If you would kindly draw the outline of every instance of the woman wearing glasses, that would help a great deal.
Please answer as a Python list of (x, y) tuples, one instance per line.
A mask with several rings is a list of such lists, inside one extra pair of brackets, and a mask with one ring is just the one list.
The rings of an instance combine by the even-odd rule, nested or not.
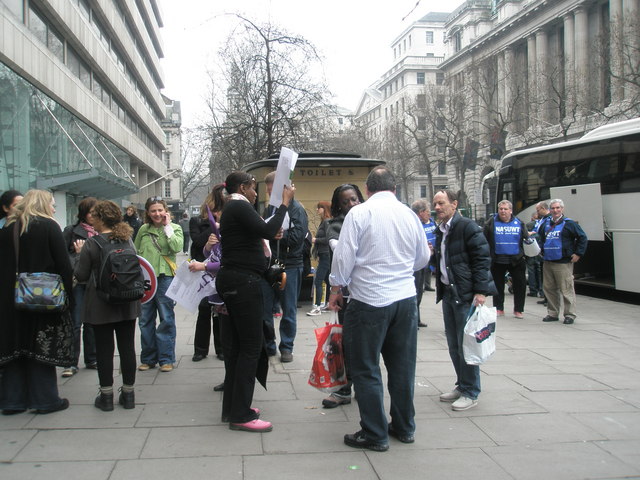
[[(139, 321), (139, 325), (141, 333), (141, 350), (139, 370), (145, 371), (159, 364), (161, 372), (170, 372), (174, 369), (176, 330), (174, 308), (174, 301), (166, 296), (166, 292), (173, 278), (176, 268), (176, 253), (182, 251), (183, 245), (183, 237), (182, 228), (177, 224), (171, 222), (171, 216), (165, 201), (158, 197), (150, 197), (145, 204), (145, 223), (139, 230), (135, 240), (135, 246), (139, 255), (146, 259), (154, 268), (157, 279), (157, 290), (154, 298), (142, 306), (142, 311)], [(156, 313), (160, 318), (160, 323), (156, 326)]]
[(265, 387), (268, 367), (268, 361), (264, 344), (263, 322), (264, 302), (264, 292), (271, 288), (264, 278), (269, 262), (268, 240), (282, 237), (281, 226), (295, 189), (291, 187), (284, 187), (283, 202), (269, 222), (265, 222), (255, 210), (254, 205), (257, 196), (254, 177), (244, 172), (233, 172), (227, 178), (225, 183), (228, 196), (223, 211), (220, 228), (222, 257), (221, 266), (216, 278), (216, 287), (226, 306), (229, 315), (221, 317), (221, 329), (225, 366), (225, 376), (222, 409), (222, 422), (229, 422), (229, 429), (256, 432), (267, 432), (272, 430), (272, 424), (259, 419), (260, 410), (251, 407), (256, 377)]

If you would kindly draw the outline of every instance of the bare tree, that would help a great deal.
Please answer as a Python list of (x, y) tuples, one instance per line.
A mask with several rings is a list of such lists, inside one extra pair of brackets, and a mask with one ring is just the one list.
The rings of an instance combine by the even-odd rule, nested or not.
[(200, 129), (184, 129), (182, 133), (182, 170), (183, 200), (190, 203), (202, 201), (202, 198), (192, 198), (193, 194), (202, 187), (208, 186), (210, 179), (209, 172), (210, 150), (207, 132)]
[(292, 35), (272, 24), (258, 24), (241, 15), (235, 15), (240, 22), (219, 53), (219, 63), (222, 67), (221, 78), (218, 82), (212, 75), (208, 102), (209, 116), (206, 127), (209, 131), (212, 150), (212, 162), (218, 167), (238, 167), (269, 155), (285, 145), (298, 150), (306, 149), (312, 138), (318, 138), (321, 125), (318, 114), (326, 108), (329, 93), (323, 81), (319, 81), (322, 64), (314, 46), (301, 36)]

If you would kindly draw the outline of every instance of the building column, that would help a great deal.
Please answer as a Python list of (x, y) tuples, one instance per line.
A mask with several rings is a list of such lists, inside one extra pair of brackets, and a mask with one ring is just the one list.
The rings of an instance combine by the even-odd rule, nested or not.
[(623, 83), (621, 79), (623, 72), (622, 49), (622, 33), (623, 29), (622, 0), (609, 0), (610, 31), (610, 50), (611, 92), (611, 102), (615, 104), (623, 100), (624, 94)]
[(497, 54), (497, 76), (496, 80), (497, 84), (497, 93), (498, 97), (497, 108), (498, 110), (503, 116), (506, 115), (505, 91), (507, 90), (506, 84), (508, 80), (507, 80), (505, 72), (505, 53), (506, 52), (502, 51)]
[(504, 110), (505, 114), (511, 121), (515, 120), (515, 104), (513, 106), (514, 98), (518, 98), (516, 93), (518, 86), (518, 78), (519, 72), (516, 72), (514, 57), (514, 52), (512, 47), (507, 47), (504, 51), (504, 74)]
[(589, 42), (588, 35), (588, 15), (586, 10), (582, 7), (578, 7), (575, 11), (574, 16), (575, 50), (575, 80), (577, 111), (583, 112), (587, 110), (589, 102), (589, 92), (588, 88), (589, 84), (589, 53), (588, 46)]
[[(625, 60), (622, 71), (626, 79), (637, 78), (638, 72), (636, 70), (640, 64), (640, 47), (638, 31), (640, 28), (640, 18), (639, 14), (640, 6), (640, 0), (623, 0), (622, 5), (622, 13), (623, 31), (622, 36), (624, 44), (623, 47), (623, 56)], [(624, 99), (630, 99), (635, 98), (638, 94), (638, 86), (636, 82), (624, 82)]]
[(539, 124), (537, 120), (538, 114), (538, 104), (537, 85), (538, 81), (537, 74), (537, 65), (536, 42), (535, 35), (532, 35), (527, 38), (527, 75), (528, 83), (527, 88), (528, 92), (526, 104), (528, 111), (526, 115), (528, 119), (528, 127)]
[(535, 35), (536, 43), (536, 75), (538, 83), (537, 91), (538, 111), (538, 123), (542, 126), (548, 125), (549, 121), (549, 112), (552, 107), (550, 92), (550, 86), (552, 81), (557, 81), (557, 79), (551, 79), (548, 66), (548, 39), (546, 31), (542, 30), (538, 30)]
[(572, 14), (568, 14), (563, 17), (564, 25), (564, 43), (563, 47), (564, 53), (564, 78), (565, 86), (564, 90), (565, 100), (565, 116), (574, 111), (575, 105), (575, 95), (576, 95), (574, 82), (575, 78), (574, 63), (575, 56), (574, 31), (574, 18)]

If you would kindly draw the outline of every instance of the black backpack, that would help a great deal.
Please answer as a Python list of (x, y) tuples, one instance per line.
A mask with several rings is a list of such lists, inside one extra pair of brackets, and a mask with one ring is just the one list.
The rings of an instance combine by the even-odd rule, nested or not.
[(118, 304), (136, 301), (142, 298), (145, 292), (144, 287), (144, 277), (135, 248), (128, 242), (120, 242), (113, 240), (107, 240), (99, 234), (95, 238), (100, 250), (100, 265), (97, 276), (94, 276), (96, 291), (99, 298), (108, 303)]

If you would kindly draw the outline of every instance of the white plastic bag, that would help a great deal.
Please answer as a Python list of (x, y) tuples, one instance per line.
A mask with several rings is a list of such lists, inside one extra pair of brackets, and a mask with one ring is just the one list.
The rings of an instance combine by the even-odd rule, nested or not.
[(541, 250), (539, 245), (535, 238), (531, 237), (523, 240), (523, 249), (525, 256), (530, 257), (534, 257), (538, 256)]
[(469, 365), (479, 365), (485, 362), (495, 351), (495, 334), (497, 311), (495, 307), (489, 307), (482, 305), (471, 309), (464, 329), (463, 348), (465, 362)]

